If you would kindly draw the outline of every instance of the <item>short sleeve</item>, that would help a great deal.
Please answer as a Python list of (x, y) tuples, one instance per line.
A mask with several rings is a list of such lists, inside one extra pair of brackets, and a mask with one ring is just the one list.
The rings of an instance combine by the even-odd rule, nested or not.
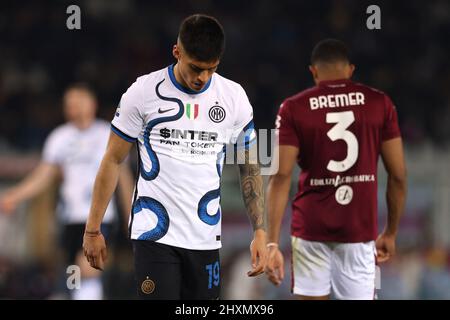
[(385, 96), (385, 116), (384, 123), (382, 131), (382, 141), (384, 141), (399, 137), (401, 136), (396, 109), (390, 98), (387, 96)]
[(111, 124), (112, 131), (128, 142), (135, 142), (143, 126), (143, 119), (139, 110), (142, 105), (142, 98), (138, 81), (135, 81), (122, 96)]
[(279, 110), (277, 117), (276, 124), (276, 128), (278, 133), (279, 141), (279, 145), (290, 145), (294, 146), (299, 147), (299, 140), (297, 130), (295, 126), (293, 116), (291, 103), (287, 100), (282, 103)]
[(253, 121), (253, 109), (245, 92), (241, 86), (238, 94), (237, 105), (236, 109), (237, 113), (234, 123), (231, 138), (231, 143), (236, 145), (237, 148), (248, 147), (256, 142), (256, 134)]
[(54, 130), (47, 138), (44, 144), (43, 152), (42, 157), (43, 162), (55, 165), (59, 165), (62, 164), (63, 159), (61, 149), (58, 142), (57, 136), (56, 136)]

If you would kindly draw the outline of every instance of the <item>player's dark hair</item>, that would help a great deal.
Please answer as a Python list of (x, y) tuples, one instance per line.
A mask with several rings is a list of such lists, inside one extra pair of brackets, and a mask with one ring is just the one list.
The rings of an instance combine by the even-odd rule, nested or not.
[(92, 96), (92, 98), (96, 99), (96, 95), (93, 89), (87, 83), (83, 82), (78, 82), (71, 84), (66, 88), (65, 93), (66, 93), (71, 90), (78, 90), (87, 92), (88, 94)]
[(311, 64), (316, 64), (321, 62), (324, 63), (347, 62), (350, 62), (350, 53), (345, 43), (339, 40), (335, 39), (325, 39), (316, 44), (312, 52), (311, 57)]
[(200, 14), (196, 14), (188, 17), (183, 21), (180, 27), (178, 36), (181, 43), (187, 54), (191, 57), (202, 62), (211, 62), (221, 58), (225, 45), (225, 36), (223, 28), (219, 22), (213, 17)]

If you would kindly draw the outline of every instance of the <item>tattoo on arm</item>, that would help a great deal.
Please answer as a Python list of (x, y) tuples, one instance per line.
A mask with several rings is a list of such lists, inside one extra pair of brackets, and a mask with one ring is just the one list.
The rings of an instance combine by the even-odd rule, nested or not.
[(264, 189), (262, 176), (260, 174), (259, 164), (249, 164), (249, 152), (245, 150), (245, 164), (239, 164), (241, 185), (244, 202), (247, 209), (247, 213), (252, 224), (254, 230), (265, 228), (264, 209)]

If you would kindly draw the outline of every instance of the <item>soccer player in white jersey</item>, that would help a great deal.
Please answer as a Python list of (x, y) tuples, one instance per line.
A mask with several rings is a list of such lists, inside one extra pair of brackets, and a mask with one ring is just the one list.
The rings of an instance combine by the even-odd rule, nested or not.
[[(94, 180), (108, 141), (110, 127), (107, 122), (95, 118), (97, 104), (95, 94), (84, 84), (74, 84), (67, 89), (63, 97), (64, 112), (67, 123), (61, 125), (52, 131), (45, 142), (42, 159), (36, 168), (21, 182), (4, 193), (0, 198), (0, 208), (3, 212), (12, 213), (19, 204), (47, 190), (54, 183), (62, 178), (60, 189), (59, 221), (62, 227), (61, 236), (62, 248), (66, 257), (66, 266), (76, 264), (81, 267), (81, 289), (71, 291), (73, 299), (102, 299), (103, 291), (100, 272), (90, 267), (83, 258), (82, 245), (84, 226), (91, 201)], [(132, 195), (133, 183), (131, 171), (124, 165), (120, 177), (121, 202), (125, 207), (123, 211), (128, 216), (130, 205), (129, 197)], [(113, 221), (115, 208), (113, 201), (107, 208), (102, 228), (107, 232)]]
[[(106, 253), (105, 242), (99, 228), (106, 207), (116, 183), (119, 166), (135, 142), (139, 151), (140, 165), (129, 228), (133, 245), (137, 288), (139, 297), (145, 299), (218, 299), (220, 294), (220, 273), (219, 250), (221, 246), (221, 228), (220, 185), (225, 145), (231, 143), (240, 146), (248, 161), (251, 148), (255, 146), (251, 106), (244, 90), (240, 85), (215, 73), (224, 48), (224, 30), (215, 18), (203, 15), (193, 15), (185, 19), (180, 27), (177, 43), (173, 47), (173, 54), (178, 63), (155, 72), (139, 77), (123, 95), (112, 123), (112, 131), (107, 149), (95, 183), (93, 201), (85, 232), (84, 243), (85, 255), (92, 266), (102, 268)], [(240, 165), (240, 177), (244, 200), (254, 231), (254, 237), (250, 246), (252, 267), (247, 275), (254, 276), (263, 272), (265, 249), (265, 236), (263, 212), (264, 203), (263, 182), (258, 165), (247, 161)]]

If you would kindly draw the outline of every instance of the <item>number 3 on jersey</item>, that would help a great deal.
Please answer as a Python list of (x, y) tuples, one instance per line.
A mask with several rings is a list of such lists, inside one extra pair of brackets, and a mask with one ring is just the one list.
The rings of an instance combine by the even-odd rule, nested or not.
[(331, 160), (328, 162), (327, 169), (333, 172), (343, 172), (349, 169), (356, 163), (358, 156), (358, 141), (355, 135), (346, 129), (355, 121), (355, 119), (353, 111), (348, 111), (344, 112), (334, 112), (326, 114), (326, 123), (337, 123), (327, 132), (327, 136), (333, 141), (340, 140), (344, 140), (347, 146), (347, 156), (344, 160), (340, 161)]

